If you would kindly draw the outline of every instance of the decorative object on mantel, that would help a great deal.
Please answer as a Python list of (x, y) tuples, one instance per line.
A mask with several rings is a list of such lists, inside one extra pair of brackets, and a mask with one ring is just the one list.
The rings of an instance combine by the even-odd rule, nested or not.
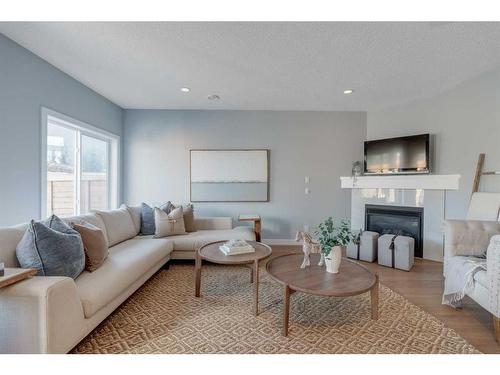
[(342, 255), (342, 247), (346, 247), (352, 240), (353, 236), (350, 229), (350, 222), (345, 219), (341, 220), (339, 225), (335, 226), (334, 222), (332, 217), (328, 217), (323, 223), (319, 224), (316, 234), (318, 235), (318, 241), (321, 246), (321, 252), (322, 256), (319, 265), (326, 264), (326, 271), (330, 273), (338, 273), (339, 271)]
[(0, 277), (3, 276), (4, 276), (4, 270), (5, 266), (4, 268), (4, 263), (0, 263)]
[(415, 241), (413, 237), (388, 234), (383, 234), (378, 241), (378, 264), (385, 266), (403, 270), (410, 271), (414, 263), (414, 251)]
[(358, 177), (363, 175), (363, 168), (364, 170), (363, 162), (359, 161), (355, 161), (353, 164), (352, 169), (353, 185), (355, 186), (357, 182), (357, 179)]
[(0, 276), (0, 289), (7, 286), (13, 284), (30, 277), (36, 275), (37, 270), (32, 268), (25, 269), (21, 268), (5, 268), (3, 276)]
[(363, 173), (363, 163), (360, 161), (356, 161), (353, 163), (352, 170), (352, 176), (354, 177), (361, 176)]
[(310, 265), (310, 254), (321, 253), (321, 245), (316, 242), (314, 242), (310, 234), (306, 233), (307, 232), (298, 231), (296, 235), (296, 241), (302, 240), (303, 244), (302, 249), (304, 253), (304, 258), (300, 268), (304, 268)]

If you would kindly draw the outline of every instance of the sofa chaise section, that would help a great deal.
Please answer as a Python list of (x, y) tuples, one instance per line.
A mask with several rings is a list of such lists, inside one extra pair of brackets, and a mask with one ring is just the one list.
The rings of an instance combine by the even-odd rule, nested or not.
[(136, 281), (140, 279), (142, 275), (146, 274), (151, 270), (156, 270), (162, 267), (169, 259), (169, 255), (173, 248), (172, 243), (166, 239), (148, 240), (146, 241), (134, 238), (118, 244), (110, 248), (108, 257), (102, 266), (92, 272), (84, 271), (75, 281), (78, 293), (82, 304), (85, 317), (90, 318), (103, 307), (116, 298)]

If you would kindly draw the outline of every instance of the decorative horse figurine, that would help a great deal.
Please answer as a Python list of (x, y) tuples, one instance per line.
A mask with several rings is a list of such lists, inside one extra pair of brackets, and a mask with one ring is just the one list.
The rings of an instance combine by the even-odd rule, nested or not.
[(320, 266), (324, 265), (324, 255), (321, 251), (321, 247), (319, 243), (314, 242), (309, 234), (301, 231), (298, 231), (296, 235), (296, 241), (303, 240), (303, 245), (302, 249), (304, 253), (304, 258), (300, 268), (304, 268), (310, 265), (310, 254), (321, 253), (321, 257), (320, 261), (318, 265)]

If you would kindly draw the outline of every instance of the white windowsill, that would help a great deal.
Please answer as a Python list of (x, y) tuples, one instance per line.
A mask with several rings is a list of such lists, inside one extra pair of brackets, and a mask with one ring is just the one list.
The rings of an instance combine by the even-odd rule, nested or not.
[(430, 175), (395, 175), (373, 176), (363, 176), (357, 177), (355, 182), (353, 177), (340, 177), (341, 183), (341, 188), (346, 189), (377, 188), (411, 189), (451, 190), (459, 190), (459, 181), (461, 176), (459, 174), (447, 175)]

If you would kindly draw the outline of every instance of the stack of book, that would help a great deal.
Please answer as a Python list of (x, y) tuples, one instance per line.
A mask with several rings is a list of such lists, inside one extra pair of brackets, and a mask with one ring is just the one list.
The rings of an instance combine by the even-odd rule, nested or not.
[(242, 240), (231, 240), (218, 247), (223, 254), (228, 255), (237, 255), (242, 254), (251, 253), (255, 252), (255, 249), (249, 244), (246, 241)]

